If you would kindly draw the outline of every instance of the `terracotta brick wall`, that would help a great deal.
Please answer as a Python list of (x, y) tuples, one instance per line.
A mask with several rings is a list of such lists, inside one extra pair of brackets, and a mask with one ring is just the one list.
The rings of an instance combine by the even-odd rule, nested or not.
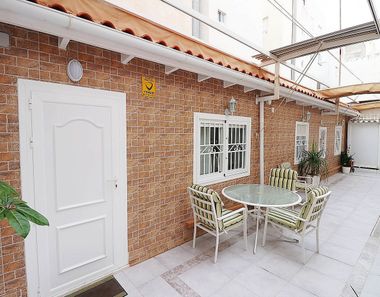
[[(17, 78), (23, 78), (68, 84), (72, 84), (66, 76), (67, 62), (72, 58), (78, 59), (84, 66), (84, 78), (77, 85), (127, 93), (128, 230), (130, 265), (135, 264), (183, 243), (191, 238), (191, 231), (184, 228), (184, 221), (192, 217), (185, 188), (192, 182), (193, 156), (193, 112), (202, 112), (223, 114), (229, 100), (233, 96), (238, 100), (237, 115), (252, 117), (252, 129), (251, 176), (212, 186), (217, 190), (233, 183), (258, 182), (259, 166), (258, 107), (255, 103), (253, 93), (244, 93), (242, 87), (236, 86), (224, 89), (221, 81), (211, 79), (198, 84), (196, 74), (178, 71), (170, 75), (164, 75), (164, 66), (134, 58), (128, 65), (120, 64), (120, 54), (70, 41), (67, 51), (58, 49), (56, 37), (0, 23), (0, 30), (11, 34), (11, 47), (7, 49), (0, 49), (0, 179), (9, 182), (19, 190), (20, 185), (18, 120), (17, 107)], [(284, 161), (293, 162), (295, 123), (302, 116), (302, 107), (289, 102), (272, 114), (266, 104), (266, 171)], [(26, 296), (26, 281), (24, 263), (23, 241), (2, 221), (0, 228), (0, 296)], [(157, 95), (152, 99), (141, 97), (141, 76), (155, 77), (157, 85)], [(310, 139), (318, 139), (318, 128), (320, 117), (318, 110), (312, 109)], [(328, 135), (329, 161), (334, 167), (338, 159), (332, 157), (334, 126), (328, 126)], [(334, 119), (323, 117), (324, 121), (328, 119), (333, 125)], [(280, 103), (273, 103), (275, 107)]]

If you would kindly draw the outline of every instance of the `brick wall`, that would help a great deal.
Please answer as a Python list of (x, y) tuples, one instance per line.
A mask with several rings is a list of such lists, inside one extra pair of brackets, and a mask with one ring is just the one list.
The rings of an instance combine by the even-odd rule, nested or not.
[[(177, 71), (170, 75), (164, 75), (164, 66), (134, 58), (128, 65), (120, 64), (120, 54), (73, 42), (69, 44), (67, 51), (58, 49), (56, 37), (3, 24), (0, 24), (0, 30), (11, 34), (11, 47), (7, 49), (0, 49), (0, 179), (8, 182), (20, 189), (20, 177), (17, 102), (17, 78), (21, 78), (71, 84), (66, 75), (67, 62), (72, 58), (78, 59), (84, 67), (84, 76), (80, 83), (74, 85), (124, 92), (127, 96), (128, 230), (130, 265), (135, 264), (183, 243), (191, 238), (191, 231), (184, 228), (184, 221), (192, 217), (185, 188), (192, 182), (193, 120), (193, 112), (203, 112), (223, 114), (229, 100), (233, 95), (238, 101), (237, 115), (252, 117), (252, 129), (251, 176), (215, 185), (216, 191), (235, 183), (258, 182), (259, 166), (258, 108), (253, 99), (254, 93), (244, 93), (242, 87), (236, 86), (224, 89), (221, 81), (210, 79), (198, 84), (196, 74), (183, 71)], [(302, 107), (292, 103), (286, 103), (272, 113), (266, 104), (266, 177), (270, 168), (284, 161), (293, 162), (295, 121), (301, 119)], [(0, 226), (0, 296), (26, 296), (26, 281), (24, 263), (23, 242), (3, 221)], [(141, 96), (141, 76), (155, 77), (157, 85), (157, 94), (155, 98), (148, 99)], [(338, 165), (338, 158), (333, 158), (334, 117), (323, 117), (323, 121), (328, 121), (328, 136), (329, 161), (332, 166)], [(318, 109), (309, 109), (312, 113), (310, 139), (318, 139), (318, 128), (321, 118)], [(280, 103), (273, 103), (275, 108)]]

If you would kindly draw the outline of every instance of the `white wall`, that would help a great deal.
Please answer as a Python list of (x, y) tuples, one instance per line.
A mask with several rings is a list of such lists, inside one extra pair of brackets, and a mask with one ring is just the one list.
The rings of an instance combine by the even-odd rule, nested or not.
[[(192, 36), (192, 18), (188, 16), (183, 13), (159, 0), (150, 0), (146, 1), (140, 0), (105, 0), (108, 2), (149, 19), (162, 25), (177, 31), (188, 36)], [(191, 7), (192, 3), (192, 0), (180, 0), (185, 5)]]

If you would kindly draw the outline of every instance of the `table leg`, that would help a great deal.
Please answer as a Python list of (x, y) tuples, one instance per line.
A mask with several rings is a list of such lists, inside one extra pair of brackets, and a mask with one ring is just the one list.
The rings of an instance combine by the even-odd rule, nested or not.
[(257, 243), (258, 239), (259, 225), (261, 212), (260, 205), (257, 210), (258, 214), (257, 212), (256, 228), (256, 230), (254, 246), (253, 253), (256, 254)]

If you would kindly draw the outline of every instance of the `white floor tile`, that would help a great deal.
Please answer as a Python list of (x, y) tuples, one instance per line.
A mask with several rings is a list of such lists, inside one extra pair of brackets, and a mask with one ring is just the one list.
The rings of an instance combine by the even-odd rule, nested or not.
[(301, 264), (290, 260), (284, 257), (278, 255), (272, 254), (270, 254), (263, 258), (258, 264), (258, 266), (287, 281), (288, 281), (302, 268)]
[(179, 246), (155, 257), (160, 263), (168, 269), (171, 269), (189, 260), (194, 257), (195, 257), (193, 253), (192, 253), (187, 249), (186, 249), (181, 246)]
[(235, 280), (232, 280), (232, 281), (223, 286), (217, 291), (213, 294), (212, 293), (211, 297), (260, 297), (259, 292), (256, 294)]
[(287, 284), (286, 287), (281, 290), (276, 296), (277, 297), (314, 297), (317, 296), (313, 294), (302, 289), (291, 284)]
[(292, 284), (320, 297), (335, 297), (339, 296), (344, 287), (345, 283), (341, 281), (337, 280), (319, 272), (314, 270), (307, 267), (304, 267), (295, 275), (291, 281)]
[(146, 283), (138, 288), (143, 297), (180, 297), (182, 296), (163, 279), (160, 277), (158, 277)]
[(136, 265), (123, 270), (124, 273), (131, 282), (137, 287), (138, 287), (164, 273), (168, 269), (160, 263), (156, 258), (152, 258), (148, 260)]
[(229, 275), (225, 274), (220, 268), (213, 264), (208, 262), (203, 262), (190, 269), (179, 276), (182, 281), (184, 282), (201, 296), (208, 296), (212, 294), (218, 290), (224, 285), (232, 279), (233, 274)]
[(319, 272), (327, 275), (342, 281), (346, 281), (350, 275), (353, 267), (349, 265), (331, 258), (325, 256), (320, 254), (316, 254), (312, 256), (312, 257), (306, 265), (306, 267), (311, 268)]
[(237, 275), (235, 279), (238, 282), (242, 285), (246, 287), (253, 292), (258, 294), (262, 297), (272, 297), (279, 293), (282, 288), (286, 286), (286, 281), (267, 271), (260, 267), (254, 266)]

